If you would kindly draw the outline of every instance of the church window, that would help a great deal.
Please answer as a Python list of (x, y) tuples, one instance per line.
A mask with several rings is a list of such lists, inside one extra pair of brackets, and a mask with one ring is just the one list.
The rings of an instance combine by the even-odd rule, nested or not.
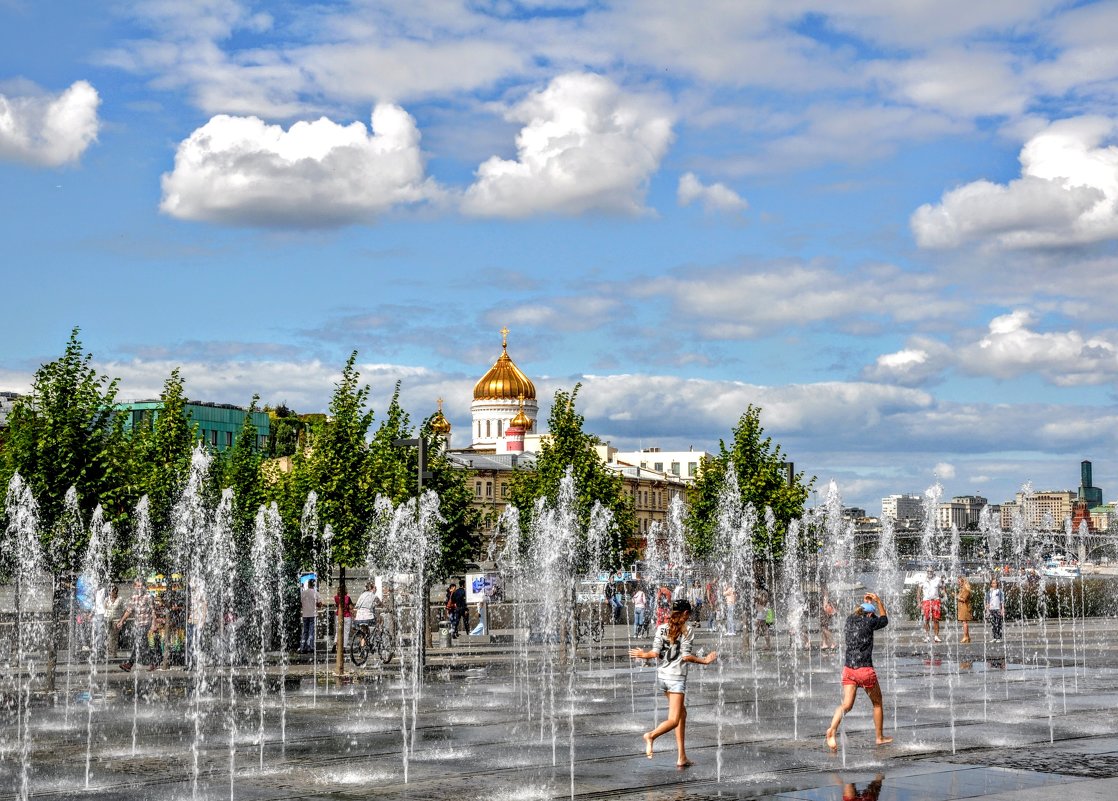
[(491, 422), (490, 420), (486, 420), (486, 438), (491, 437)]
[(503, 420), (498, 419), (497, 424), (497, 432), (499, 437), (503, 436)]

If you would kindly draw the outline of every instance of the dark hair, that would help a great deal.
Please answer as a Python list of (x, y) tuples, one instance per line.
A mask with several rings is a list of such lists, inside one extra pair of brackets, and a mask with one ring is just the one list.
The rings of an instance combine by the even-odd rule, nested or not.
[(691, 605), (687, 600), (681, 599), (676, 601), (672, 604), (667, 631), (667, 637), (669, 641), (674, 642), (678, 641), (681, 637), (687, 624), (691, 611)]

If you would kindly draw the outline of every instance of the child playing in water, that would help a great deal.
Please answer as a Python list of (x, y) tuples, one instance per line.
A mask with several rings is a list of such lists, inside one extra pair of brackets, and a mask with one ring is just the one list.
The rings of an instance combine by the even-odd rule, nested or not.
[(877, 744), (882, 745), (893, 741), (883, 735), (883, 707), (881, 689), (872, 661), (872, 655), (875, 631), (888, 625), (887, 613), (879, 596), (873, 593), (866, 593), (864, 600), (848, 617), (844, 625), (845, 657), (842, 678), (843, 700), (836, 709), (825, 739), (827, 746), (834, 752), (838, 748), (837, 733), (845, 714), (852, 709), (858, 686), (863, 688), (873, 704), (873, 717)]
[(692, 654), (693, 632), (688, 622), (692, 609), (691, 604), (684, 599), (673, 602), (669, 619), (656, 628), (652, 650), (630, 649), (629, 656), (635, 659), (659, 659), (657, 670), (657, 682), (660, 690), (665, 693), (668, 704), (667, 719), (651, 731), (643, 735), (646, 756), (651, 759), (653, 755), (653, 743), (658, 737), (675, 729), (677, 746), (677, 768), (686, 768), (692, 764), (685, 752), (685, 734), (686, 716), (685, 698), (688, 663), (710, 664), (718, 657), (714, 651), (701, 658)]

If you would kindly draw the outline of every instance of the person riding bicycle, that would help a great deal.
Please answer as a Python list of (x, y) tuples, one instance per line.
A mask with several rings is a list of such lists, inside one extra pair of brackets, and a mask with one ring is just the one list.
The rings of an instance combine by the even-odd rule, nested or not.
[(365, 586), (365, 590), (358, 598), (354, 608), (355, 612), (354, 626), (360, 627), (369, 627), (373, 625), (378, 615), (378, 608), (383, 604), (376, 592), (375, 582), (369, 580)]

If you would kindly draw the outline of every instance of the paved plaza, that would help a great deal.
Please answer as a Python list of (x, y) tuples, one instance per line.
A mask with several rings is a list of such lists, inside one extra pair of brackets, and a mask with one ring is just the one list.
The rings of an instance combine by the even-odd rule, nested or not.
[[(688, 690), (688, 752), (695, 766), (677, 770), (672, 735), (659, 739), (653, 759), (645, 759), (640, 736), (664, 711), (653, 691), (654, 668), (628, 666), (624, 628), (608, 627), (604, 643), (582, 656), (573, 677), (559, 664), (547, 686), (539, 683), (539, 663), (507, 647), (470, 644), (432, 651), (411, 745), (411, 697), (395, 665), (359, 671), (344, 684), (313, 680), (310, 664), (291, 665), (287, 693), (281, 696), (276, 668), (268, 669), (273, 682), (263, 697), (252, 689), (250, 665), (229, 689), (192, 705), (186, 691), (190, 675), (182, 671), (104, 674), (91, 709), (80, 672), (71, 675), (72, 703), (33, 707), (28, 783), (33, 798), (165, 799), (487, 799), (513, 801), (560, 798), (695, 801), (702, 799), (842, 799), (844, 790), (863, 798), (898, 799), (1112, 799), (1118, 796), (1118, 651), (1110, 645), (1113, 621), (1091, 621), (1086, 629), (1039, 627), (1009, 628), (1004, 644), (925, 645), (909, 622), (894, 627), (892, 649), (880, 638), (875, 658), (885, 688), (888, 746), (874, 746), (869, 702), (861, 694), (845, 725), (839, 754), (830, 754), (822, 735), (839, 696), (837, 655), (799, 651), (794, 664), (791, 651), (730, 654), (709, 668), (693, 667)], [(19, 797), (22, 761), (9, 730), (0, 764), (0, 796)], [(700, 631), (699, 646), (717, 648), (716, 634)]]

